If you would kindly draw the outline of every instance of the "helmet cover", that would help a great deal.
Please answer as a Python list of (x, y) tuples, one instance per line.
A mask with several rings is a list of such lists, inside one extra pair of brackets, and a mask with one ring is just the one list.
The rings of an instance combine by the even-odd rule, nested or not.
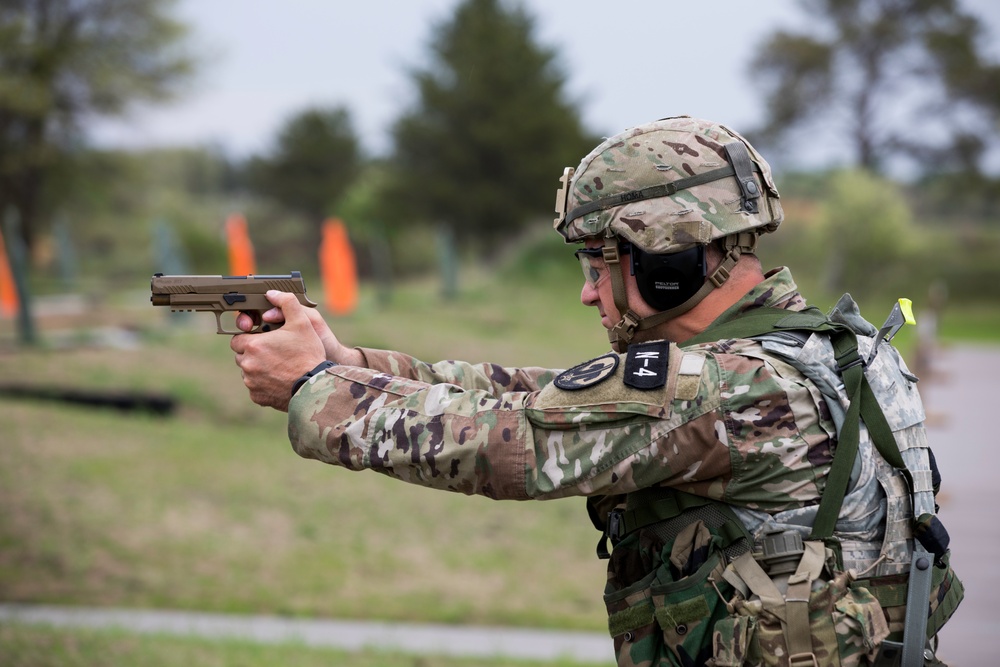
[[(672, 253), (744, 231), (772, 232), (784, 218), (769, 165), (741, 135), (719, 124), (685, 116), (664, 119), (628, 130), (604, 141), (585, 157), (557, 199), (556, 230), (570, 243), (589, 237), (617, 236), (650, 253)], [(725, 143), (742, 142), (749, 153), (756, 189), (761, 195), (755, 212), (749, 212), (743, 204), (745, 193), (735, 175), (686, 186), (683, 181), (726, 167), (729, 163)], [(680, 189), (667, 195), (644, 199), (630, 198), (641, 190), (677, 182)], [(569, 218), (577, 208), (609, 198), (616, 204)]]

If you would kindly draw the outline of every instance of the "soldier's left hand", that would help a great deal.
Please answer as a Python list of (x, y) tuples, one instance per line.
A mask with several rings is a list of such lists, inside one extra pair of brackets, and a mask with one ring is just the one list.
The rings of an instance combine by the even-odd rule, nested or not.
[(284, 325), (273, 331), (264, 333), (235, 335), (231, 340), (231, 348), (236, 354), (236, 364), (240, 367), (245, 385), (249, 390), (251, 400), (260, 405), (287, 411), (293, 385), (302, 376), (327, 358), (323, 343), (306, 312), (294, 294), (269, 290), (266, 296), (270, 302), (280, 309), (284, 319)]

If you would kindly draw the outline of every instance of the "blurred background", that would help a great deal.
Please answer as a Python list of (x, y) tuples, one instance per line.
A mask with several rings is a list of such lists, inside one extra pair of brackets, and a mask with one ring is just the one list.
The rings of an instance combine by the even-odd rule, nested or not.
[[(579, 267), (550, 226), (558, 177), (606, 136), (664, 116), (687, 114), (716, 120), (746, 135), (776, 171), (787, 220), (760, 244), (765, 266), (789, 265), (808, 299), (826, 309), (849, 290), (878, 324), (899, 296), (912, 298), (919, 324), (896, 340), (927, 391), (930, 423), (944, 443), (989, 410), (959, 413), (986, 391), (1000, 341), (1000, 7), (994, 0), (805, 0), (601, 3), (589, 0), (373, 0), (355, 4), (310, 0), (16, 0), (0, 5), (0, 569), (0, 603), (35, 604), (604, 631), (603, 571), (581, 501), (505, 505), (429, 492), (299, 461), (286, 445), (282, 415), (253, 407), (210, 314), (169, 313), (149, 305), (150, 274), (303, 273), (309, 290), (345, 343), (404, 350), (422, 358), (565, 367), (606, 351), (606, 335), (579, 301)], [(414, 658), (368, 651), (331, 654), (303, 647), (227, 644), (31, 626), (0, 620), (2, 664), (404, 664)], [(987, 440), (988, 425), (939, 459), (958, 473), (942, 511), (975, 493), (1000, 501), (992, 485), (972, 483)], [(969, 521), (967, 533), (982, 540), (955, 560), (974, 570), (978, 553), (1000, 546), (997, 531)]]

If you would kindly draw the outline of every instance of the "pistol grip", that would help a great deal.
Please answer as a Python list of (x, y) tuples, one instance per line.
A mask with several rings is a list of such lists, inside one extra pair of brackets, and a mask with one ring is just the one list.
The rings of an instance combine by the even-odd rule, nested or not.
[(212, 311), (216, 318), (217, 324), (217, 334), (234, 335), (238, 335), (246, 333), (254, 334), (268, 332), (280, 328), (281, 323), (274, 324), (261, 322), (255, 325), (248, 331), (237, 330), (231, 331), (224, 329), (221, 319), (223, 311)]

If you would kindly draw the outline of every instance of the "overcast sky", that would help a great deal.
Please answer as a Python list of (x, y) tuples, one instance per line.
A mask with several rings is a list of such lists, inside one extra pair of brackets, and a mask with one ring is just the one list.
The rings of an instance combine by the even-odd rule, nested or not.
[[(277, 131), (290, 116), (312, 105), (346, 105), (369, 153), (384, 153), (388, 146), (388, 128), (414, 95), (406, 69), (425, 63), (432, 25), (448, 19), (459, 0), (178, 0), (178, 16), (193, 27), (195, 42), (209, 57), (195, 86), (183, 99), (167, 108), (137, 110), (127, 120), (99, 125), (95, 135), (100, 145), (143, 146), (217, 144), (236, 157), (267, 150)], [(739, 131), (761, 121), (761, 95), (747, 66), (756, 45), (776, 26), (794, 27), (804, 20), (794, 0), (539, 0), (524, 0), (523, 4), (536, 20), (537, 41), (558, 51), (570, 98), (577, 103), (587, 127), (605, 136), (660, 117), (685, 113), (719, 121)], [(991, 55), (1000, 60), (1000, 0), (959, 0), (962, 5), (983, 19), (989, 30)]]

